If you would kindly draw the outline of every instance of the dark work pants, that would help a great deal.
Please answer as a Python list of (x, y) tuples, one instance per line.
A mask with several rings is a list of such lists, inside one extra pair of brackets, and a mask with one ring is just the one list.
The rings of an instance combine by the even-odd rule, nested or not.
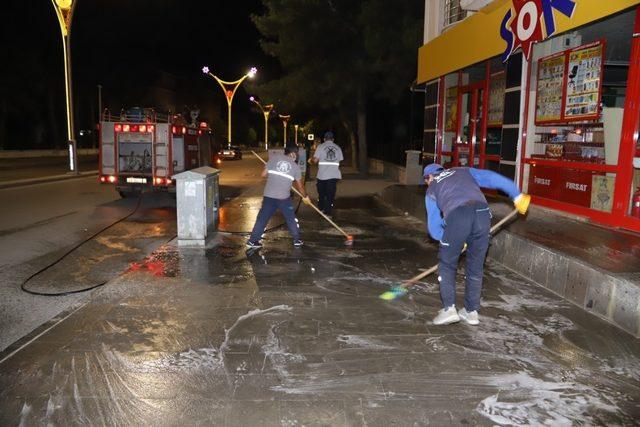
[(298, 221), (295, 215), (295, 211), (290, 198), (282, 199), (278, 199), (267, 197), (263, 197), (263, 201), (250, 237), (250, 242), (258, 242), (261, 238), (269, 221), (276, 211), (280, 210), (285, 219), (288, 229), (294, 240), (300, 239)]
[(489, 244), (491, 215), (488, 205), (481, 203), (474, 203), (455, 208), (445, 219), (445, 228), (439, 251), (439, 275), (441, 300), (444, 308), (455, 305), (456, 274), (459, 258), (465, 243), (468, 245), (466, 253), (466, 283), (464, 305), (467, 311), (479, 310), (480, 306), (484, 263)]
[(338, 179), (331, 179), (323, 180), (317, 179), (317, 189), (319, 197), (318, 206), (321, 211), (327, 215), (331, 215), (336, 193)]

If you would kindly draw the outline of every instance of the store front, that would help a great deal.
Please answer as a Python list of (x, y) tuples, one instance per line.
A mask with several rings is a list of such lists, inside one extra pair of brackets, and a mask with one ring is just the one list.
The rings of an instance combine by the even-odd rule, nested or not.
[(534, 203), (585, 217), (602, 224), (640, 231), (640, 144), (638, 140), (640, 116), (640, 1), (603, 2), (588, 0), (551, 2), (547, 0), (515, 1), (498, 0), (422, 47), (419, 54), (418, 82), (425, 84), (426, 99), (423, 156), (425, 162), (437, 161), (449, 166), (471, 166), (494, 170), (517, 181), (521, 188), (532, 195)]

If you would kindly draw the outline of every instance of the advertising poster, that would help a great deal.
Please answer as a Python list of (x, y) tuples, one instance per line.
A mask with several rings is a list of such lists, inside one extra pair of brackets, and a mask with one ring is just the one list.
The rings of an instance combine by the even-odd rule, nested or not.
[(445, 132), (456, 132), (457, 112), (457, 103), (458, 87), (452, 87), (447, 90), (445, 110), (446, 111), (445, 124)]
[(592, 178), (591, 208), (597, 210), (607, 212), (612, 212), (613, 198), (615, 184), (615, 177), (594, 175)]
[(601, 88), (602, 72), (603, 44), (596, 43), (570, 51), (565, 102), (565, 109), (564, 113), (565, 119), (597, 119), (599, 114), (599, 108)]
[(501, 73), (494, 76), (492, 76), (490, 81), (489, 96), (488, 126), (498, 126), (502, 125), (504, 112), (504, 101), (506, 85), (506, 73)]
[(564, 76), (566, 60), (566, 56), (564, 52), (550, 57), (540, 59), (538, 63), (538, 79), (536, 103), (536, 115), (535, 120), (536, 124), (541, 123), (558, 121), (562, 119), (562, 104), (564, 92)]

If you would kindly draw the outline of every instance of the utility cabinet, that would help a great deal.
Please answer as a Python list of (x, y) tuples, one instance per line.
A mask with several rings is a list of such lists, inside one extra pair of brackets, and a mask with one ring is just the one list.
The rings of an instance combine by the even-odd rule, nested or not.
[(208, 239), (216, 228), (218, 221), (220, 200), (219, 191), (219, 179), (220, 171), (210, 167), (201, 167), (174, 175), (173, 178), (176, 182), (177, 220), (178, 230), (178, 246), (205, 246)]

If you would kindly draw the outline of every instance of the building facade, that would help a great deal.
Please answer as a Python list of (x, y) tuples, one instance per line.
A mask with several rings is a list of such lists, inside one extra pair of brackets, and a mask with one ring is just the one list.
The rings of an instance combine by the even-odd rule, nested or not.
[(640, 0), (426, 0), (424, 44), (419, 50), (417, 82), (425, 86), (423, 162), (438, 161), (447, 166), (471, 166), (494, 170), (514, 179), (522, 189), (532, 195), (534, 203), (580, 216), (605, 225), (640, 231), (640, 86)]

